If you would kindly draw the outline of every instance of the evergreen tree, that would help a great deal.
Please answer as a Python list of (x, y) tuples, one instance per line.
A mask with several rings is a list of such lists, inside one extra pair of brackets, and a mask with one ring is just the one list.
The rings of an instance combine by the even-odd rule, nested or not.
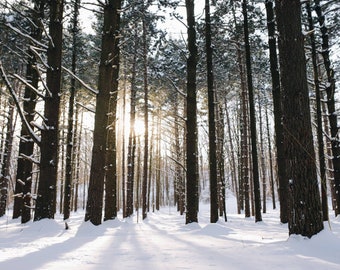
[(304, 47), (304, 39), (301, 29), (301, 3), (297, 0), (276, 0), (277, 22), (279, 37), (280, 66), (281, 76), (281, 81), (283, 96), (283, 110), (284, 142), (284, 150), (287, 168), (286, 175), (289, 186), (289, 211), (288, 220), (289, 234), (300, 234), (304, 236), (311, 237), (323, 229), (321, 206), (316, 172), (315, 157), (312, 133), (305, 60)]

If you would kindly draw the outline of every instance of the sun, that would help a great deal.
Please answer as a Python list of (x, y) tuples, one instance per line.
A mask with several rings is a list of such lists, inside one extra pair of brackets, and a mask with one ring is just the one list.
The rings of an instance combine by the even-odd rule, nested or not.
[(143, 123), (142, 119), (137, 118), (135, 119), (134, 128), (135, 134), (136, 136), (140, 136), (144, 134), (145, 130), (144, 121)]

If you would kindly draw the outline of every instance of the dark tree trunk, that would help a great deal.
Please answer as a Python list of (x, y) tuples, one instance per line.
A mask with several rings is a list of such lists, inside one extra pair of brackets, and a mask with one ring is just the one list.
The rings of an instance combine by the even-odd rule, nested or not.
[(253, 186), (255, 206), (255, 222), (262, 221), (261, 210), (260, 184), (259, 177), (258, 161), (257, 144), (256, 124), (255, 111), (253, 89), (252, 77), (251, 62), (250, 48), (249, 41), (248, 24), (247, 5), (247, 1), (243, 0), (242, 6), (244, 19), (244, 32), (245, 50), (246, 56), (247, 76), (249, 104), (250, 119), (251, 139), (252, 166), (253, 178)]
[[(225, 155), (224, 151), (225, 147), (225, 134), (224, 130), (225, 126), (224, 119), (223, 106), (221, 103), (217, 106), (216, 111), (216, 115), (218, 115), (217, 122), (217, 128), (216, 132), (217, 136), (217, 170), (218, 174), (219, 192), (218, 196), (219, 200), (220, 216), (224, 216), (225, 223), (227, 221), (226, 196), (226, 189), (225, 168), (225, 164), (224, 166), (225, 159)], [(217, 101), (217, 98), (215, 94), (215, 98)]]
[(237, 205), (237, 213), (240, 214), (241, 214), (240, 196), (239, 193), (239, 186), (237, 182), (236, 160), (234, 145), (231, 131), (231, 127), (229, 113), (227, 106), (227, 100), (226, 98), (225, 103), (226, 119), (227, 123), (230, 148), (230, 153), (232, 172), (231, 170), (232, 176), (232, 178), (234, 189)]
[(213, 74), (213, 62), (212, 58), (213, 54), (213, 50), (211, 42), (211, 28), (210, 9), (210, 5), (209, 0), (205, 0), (205, 27), (206, 47), (207, 69), (207, 75), (208, 97), (208, 107), (209, 129), (209, 163), (210, 197), (210, 222), (215, 224), (218, 220), (218, 194), (217, 175), (216, 138), (215, 111), (214, 79)]
[(329, 122), (330, 127), (333, 162), (334, 180), (333, 185), (335, 190), (334, 195), (335, 214), (337, 217), (340, 213), (340, 138), (338, 133), (339, 131), (337, 120), (337, 115), (335, 107), (335, 82), (334, 71), (331, 65), (329, 51), (330, 51), (329, 44), (328, 30), (326, 24), (326, 20), (321, 8), (319, 0), (314, 0), (315, 6), (315, 10), (317, 14), (321, 32), (322, 36), (322, 50), (321, 50), (327, 75), (327, 84), (326, 88), (327, 100), (327, 106), (328, 110)]
[(323, 229), (322, 215), (318, 182), (316, 171), (315, 156), (312, 133), (307, 80), (306, 71), (304, 45), (304, 37), (301, 31), (301, 4), (299, 0), (276, 0), (277, 22), (279, 33), (280, 66), (281, 76), (281, 81), (283, 97), (283, 108), (284, 146), (287, 169), (286, 177), (289, 184), (289, 217), (288, 222), (289, 234), (299, 234), (304, 236), (311, 237)]
[(276, 209), (276, 202), (274, 178), (273, 167), (272, 148), (271, 140), (270, 135), (270, 131), (268, 114), (268, 110), (267, 105), (265, 109), (266, 125), (267, 134), (268, 144), (269, 161), (270, 167), (270, 180), (272, 199), (273, 209)]
[(262, 111), (262, 106), (260, 98), (260, 94), (258, 97), (259, 117), (259, 124), (260, 142), (260, 146), (261, 166), (261, 170), (262, 178), (261, 176), (262, 182), (262, 191), (263, 191), (262, 195), (262, 199), (263, 209), (262, 208), (263, 213), (266, 213), (266, 202), (267, 196), (266, 198), (267, 188), (266, 169), (265, 159), (264, 152), (264, 145), (263, 130)]
[(134, 53), (133, 58), (131, 79), (130, 106), (130, 127), (128, 143), (128, 154), (127, 161), (128, 165), (127, 170), (127, 201), (126, 205), (127, 209), (126, 212), (126, 216), (131, 216), (133, 213), (133, 192), (134, 186), (135, 164), (136, 140), (135, 126), (136, 112), (136, 95), (137, 91), (136, 86), (136, 75), (137, 53), (137, 41), (138, 35), (137, 28), (135, 25), (134, 44)]
[(306, 6), (308, 17), (309, 31), (311, 31), (310, 37), (311, 41), (312, 56), (312, 60), (314, 76), (314, 83), (316, 98), (316, 112), (317, 130), (318, 152), (319, 162), (319, 166), (321, 182), (321, 191), (323, 219), (324, 221), (328, 221), (328, 200), (327, 195), (326, 172), (326, 163), (324, 151), (323, 127), (322, 124), (322, 116), (321, 101), (320, 84), (318, 70), (318, 66), (316, 46), (314, 32), (314, 27), (311, 9), (310, 5), (307, 1)]
[(186, 126), (187, 129), (186, 138), (186, 190), (187, 194), (186, 199), (187, 206), (186, 219), (186, 224), (194, 222), (198, 222), (198, 177), (197, 173), (198, 169), (197, 158), (197, 112), (196, 89), (196, 77), (197, 55), (196, 35), (195, 24), (194, 4), (194, 0), (186, 0), (187, 25), (188, 43), (189, 55), (187, 59), (187, 95), (186, 100), (187, 104), (186, 117), (187, 115)]
[(45, 97), (45, 103), (43, 127), (41, 131), (41, 145), (40, 150), (41, 154), (40, 163), (40, 172), (34, 220), (37, 221), (46, 218), (54, 218), (56, 203), (56, 190), (57, 178), (58, 156), (59, 117), (61, 84), (61, 71), (62, 49), (62, 34), (63, 12), (64, 0), (54, 0), (49, 2), (50, 9), (49, 30), (50, 41), (47, 52), (47, 63), (48, 65), (46, 83), (48, 90)]
[[(76, 87), (76, 79), (72, 76), (71, 81), (69, 102), (68, 115), (68, 121), (66, 149), (66, 171), (65, 175), (64, 198), (64, 221), (70, 217), (71, 201), (71, 193), (72, 179), (74, 175), (72, 174), (73, 170), (72, 162), (73, 146), (73, 142), (74, 132), (73, 134), (74, 118), (75, 95)], [(78, 49), (78, 31), (79, 33), (78, 21), (80, 0), (76, 0), (73, 4), (73, 8), (72, 27), (71, 31), (72, 35), (72, 54), (71, 71), (76, 74), (77, 65)]]
[(270, 63), (271, 76), (272, 82), (272, 89), (274, 114), (275, 136), (275, 142), (277, 154), (276, 156), (277, 168), (277, 174), (279, 186), (278, 191), (279, 191), (280, 211), (280, 219), (282, 223), (288, 223), (288, 200), (287, 196), (288, 190), (288, 183), (285, 174), (285, 166), (283, 144), (282, 108), (281, 101), (281, 96), (280, 81), (276, 45), (276, 40), (275, 25), (273, 4), (273, 0), (266, 0), (267, 25), (268, 29), (268, 36)]
[[(30, 136), (29, 132), (24, 124), (22, 124), (20, 136), (19, 149), (19, 154), (17, 172), (16, 176), (17, 180), (15, 184), (15, 194), (19, 194), (22, 193), (22, 196), (15, 196), (13, 210), (13, 218), (17, 218), (21, 216), (21, 222), (24, 223), (28, 222), (31, 218), (31, 211), (32, 165), (32, 161), (22, 157), (24, 156), (31, 157), (34, 151), (34, 143)], [(26, 114), (26, 118), (28, 123), (32, 122), (34, 118), (36, 102), (36, 94), (27, 86), (25, 89), (23, 105), (23, 109)], [(34, 68), (37, 60), (34, 54), (30, 51), (26, 71), (26, 79), (30, 82), (33, 87), (38, 88), (39, 76), (38, 71)], [(36, 4), (34, 8), (35, 12), (32, 13), (32, 21), (37, 25), (39, 25), (39, 20), (43, 19), (44, 15), (45, 1), (36, 1)], [(39, 27), (32, 30), (32, 37), (34, 40), (41, 41), (43, 28)]]
[(10, 177), (10, 169), (12, 154), (13, 139), (14, 129), (13, 125), (14, 115), (14, 105), (10, 98), (8, 102), (8, 108), (6, 128), (6, 134), (4, 148), (3, 150), (4, 154), (4, 158), (2, 164), (0, 179), (0, 217), (5, 216), (8, 200), (8, 192)]
[[(92, 159), (87, 201), (85, 217), (85, 221), (90, 221), (95, 225), (101, 224), (102, 216), (105, 170), (106, 164), (106, 157), (113, 153), (110, 151), (106, 151), (108, 130), (107, 131), (108, 119), (108, 113), (110, 108), (111, 94), (114, 90), (113, 88), (115, 83), (114, 78), (115, 66), (113, 68), (112, 57), (116, 57), (116, 34), (115, 32), (117, 28), (117, 9), (119, 8), (117, 1), (109, 0), (104, 7), (104, 21), (101, 51), (101, 57), (99, 69), (98, 91), (96, 102), (96, 106), (95, 123), (93, 137)], [(110, 144), (111, 149), (112, 151), (112, 144)]]
[(175, 113), (174, 120), (174, 128), (175, 144), (174, 149), (175, 147), (175, 157), (176, 161), (175, 170), (175, 201), (177, 204), (177, 209), (180, 213), (181, 215), (184, 213), (185, 209), (185, 186), (183, 176), (183, 169), (181, 165), (183, 158), (183, 152), (181, 149), (180, 143), (179, 124), (179, 118), (178, 114), (179, 108), (179, 97), (178, 93), (176, 93), (175, 104), (175, 108), (174, 109)]
[[(147, 196), (148, 182), (148, 167), (149, 143), (148, 138), (149, 140), (148, 129), (148, 78), (147, 73), (148, 69), (147, 68), (147, 47), (146, 30), (147, 32), (146, 25), (146, 21), (145, 14), (143, 14), (143, 52), (144, 68), (143, 72), (144, 80), (144, 130), (145, 128), (144, 135), (144, 156), (143, 169), (142, 192), (142, 217), (144, 220), (147, 216), (148, 204), (149, 201)], [(143, 12), (147, 12), (145, 6)]]

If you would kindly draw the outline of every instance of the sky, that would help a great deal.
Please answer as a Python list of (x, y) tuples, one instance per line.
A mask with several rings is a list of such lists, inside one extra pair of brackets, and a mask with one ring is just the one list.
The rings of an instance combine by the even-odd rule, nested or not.
[[(179, 38), (182, 34), (186, 35), (186, 29), (184, 24), (182, 24), (186, 22), (186, 16), (185, 1), (183, 0), (179, 7), (175, 11), (183, 17), (183, 21), (181, 22), (169, 15), (172, 10), (170, 10), (167, 12), (159, 12), (167, 18), (164, 23), (160, 23), (160, 27), (167, 30), (169, 36), (175, 38)], [(93, 30), (91, 28), (91, 24), (94, 19), (93, 12), (82, 8), (80, 11), (81, 25), (86, 33), (93, 33)], [(204, 0), (195, 0), (195, 14), (197, 18), (202, 18), (204, 15)], [(158, 13), (157, 7), (153, 5), (153, 11)], [(96, 0), (90, 0), (86, 1), (83, 1), (87, 3), (92, 2), (96, 3)], [(86, 5), (87, 8), (91, 8), (91, 5)]]

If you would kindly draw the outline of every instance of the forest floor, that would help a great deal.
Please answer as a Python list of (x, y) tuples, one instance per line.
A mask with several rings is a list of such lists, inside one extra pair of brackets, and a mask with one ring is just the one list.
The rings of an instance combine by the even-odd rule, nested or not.
[(209, 204), (200, 204), (199, 223), (185, 225), (185, 216), (180, 216), (173, 207), (164, 207), (159, 211), (149, 214), (145, 221), (137, 220), (137, 215), (127, 219), (118, 218), (112, 221), (107, 221), (99, 226), (94, 226), (88, 222), (83, 222), (84, 212), (73, 213), (68, 222), (69, 230), (65, 230), (65, 225), (61, 216), (57, 216), (54, 220), (43, 220), (22, 225), (19, 220), (11, 220), (9, 210), (8, 215), (0, 218), (0, 270), (19, 269), (56, 269), (60, 270), (73, 269), (139, 269), (143, 270), (186, 269), (204, 270), (209, 269), (291, 269), (340, 269), (340, 219), (332, 217), (332, 212), (330, 222), (324, 222), (325, 229), (317, 235), (310, 239), (295, 235), (289, 237), (287, 226), (279, 222), (279, 210), (273, 210), (269, 204), (267, 213), (263, 215), (263, 221), (255, 223), (253, 218), (245, 218), (243, 214), (236, 214), (235, 200), (231, 198), (227, 200), (228, 208), (228, 223), (221, 218), (216, 224), (209, 224)]

